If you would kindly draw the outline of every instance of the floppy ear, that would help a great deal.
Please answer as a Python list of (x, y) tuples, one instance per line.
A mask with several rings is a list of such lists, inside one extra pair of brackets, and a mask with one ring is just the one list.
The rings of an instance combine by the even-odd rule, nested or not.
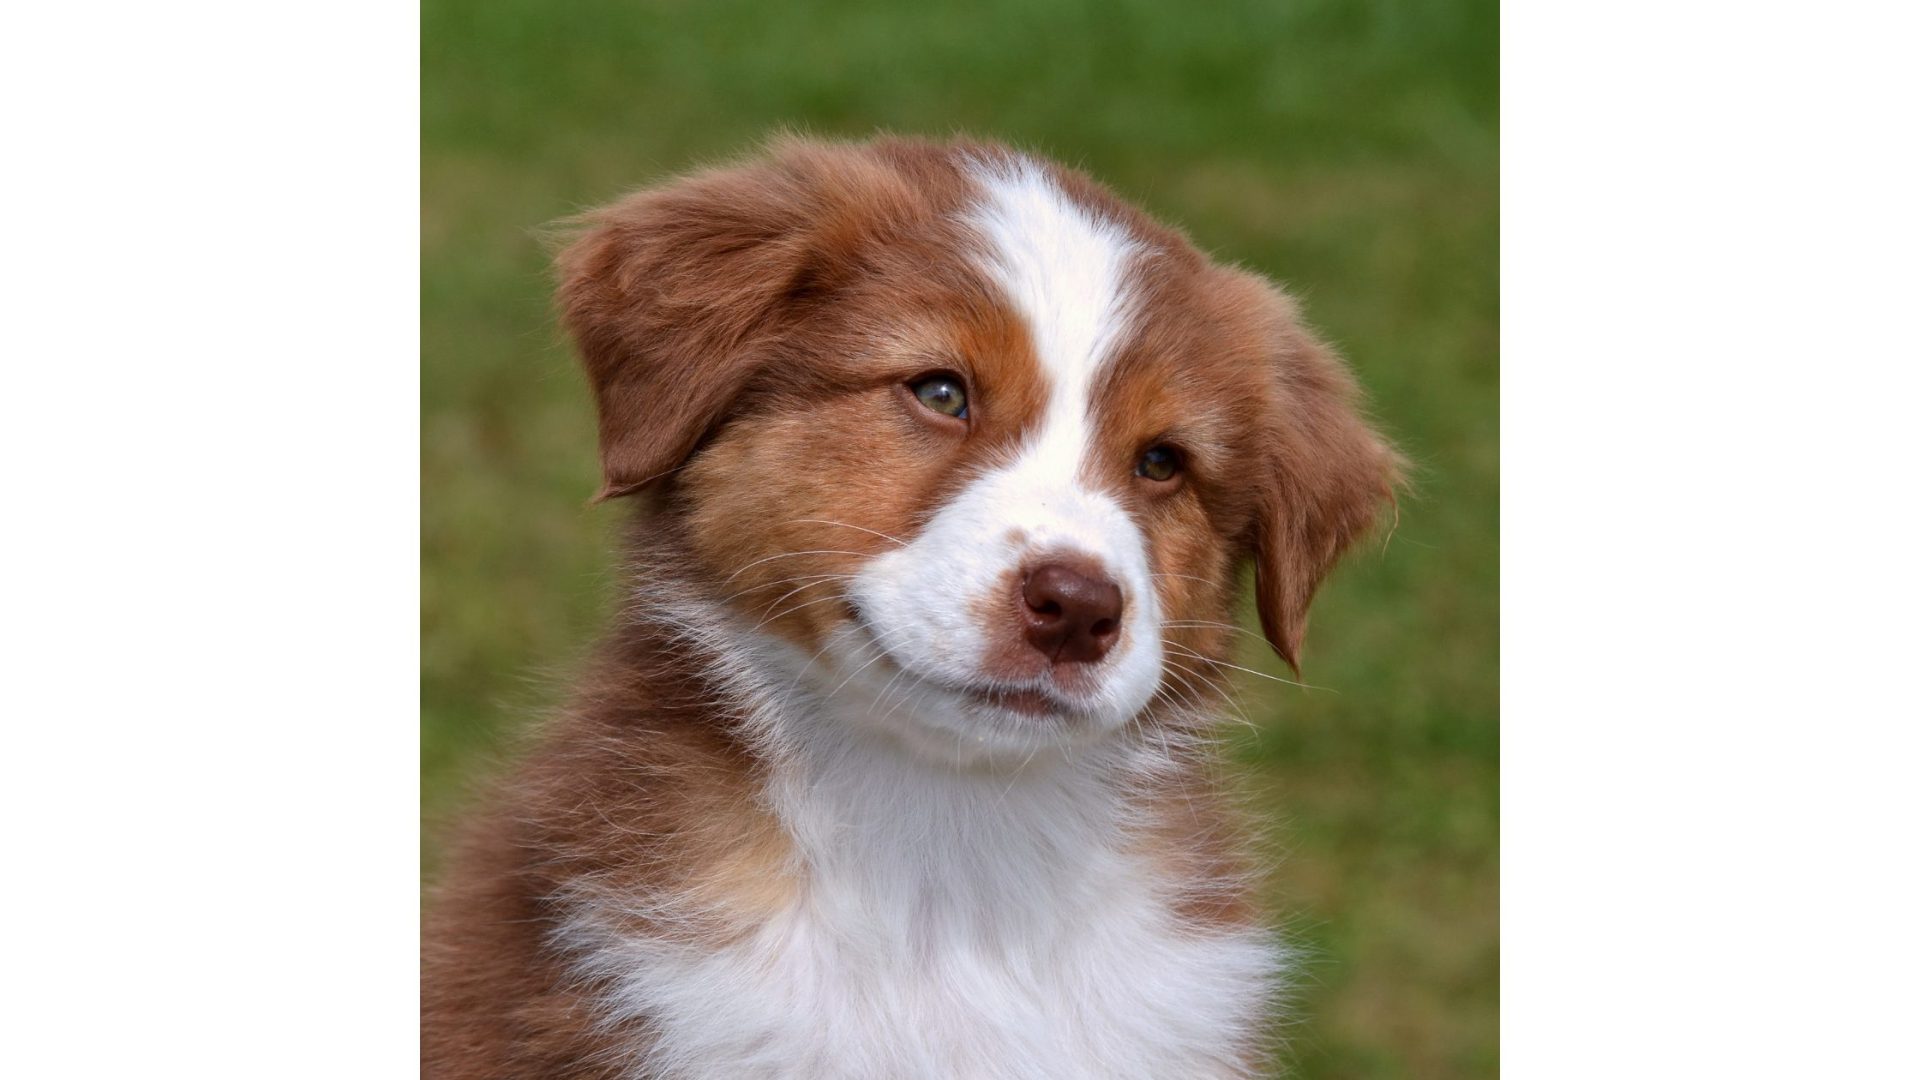
[(779, 161), (711, 171), (635, 194), (580, 219), (582, 230), (556, 258), (560, 314), (581, 355), (596, 400), (604, 483), (595, 501), (637, 492), (681, 465), (725, 414), (792, 315), (793, 298), (811, 289), (810, 228), (817, 216), (814, 186), (793, 161)]
[(1382, 505), (1392, 500), (1399, 478), (1399, 458), (1385, 440), (1370, 429), (1360, 413), (1356, 388), (1342, 361), (1299, 323), (1292, 302), (1264, 282), (1273, 319), (1270, 334), (1276, 343), (1273, 364), (1278, 379), (1269, 409), (1268, 470), (1256, 532), (1256, 596), (1263, 632), (1274, 649), (1297, 672), (1308, 607), (1319, 584), (1349, 545), (1368, 531)]

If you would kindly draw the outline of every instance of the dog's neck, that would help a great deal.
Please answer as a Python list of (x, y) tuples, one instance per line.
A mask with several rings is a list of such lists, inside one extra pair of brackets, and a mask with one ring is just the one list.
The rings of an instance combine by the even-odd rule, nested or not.
[(1105, 900), (1132, 869), (1126, 857), (1150, 789), (1186, 765), (1167, 734), (1147, 739), (1138, 728), (1122, 731), (1091, 745), (1065, 746), (1012, 761), (944, 759), (889, 735), (872, 723), (872, 703), (824, 692), (798, 675), (809, 658), (667, 574), (642, 572), (631, 620), (649, 627), (655, 653), (692, 668), (755, 761), (765, 805), (779, 819), (819, 903), (905, 942), (937, 925), (970, 935), (1043, 934)]
[(919, 759), (911, 751), (848, 727), (833, 715), (789, 717), (808, 727), (771, 766), (767, 787), (770, 804), (792, 837), (821, 903), (873, 920), (890, 936), (905, 943), (938, 927), (979, 940), (1046, 934), (1101, 902), (1122, 872), (1118, 859), (1131, 831), (1133, 813), (1128, 763), (1111, 750), (1069, 761), (1056, 759), (1013, 770), (960, 769)]

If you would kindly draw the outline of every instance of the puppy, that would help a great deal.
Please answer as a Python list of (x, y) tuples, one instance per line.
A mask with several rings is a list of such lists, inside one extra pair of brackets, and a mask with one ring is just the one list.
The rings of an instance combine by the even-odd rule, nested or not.
[(1233, 825), (1210, 775), (1206, 735), (1222, 702), (1240, 566), (1250, 561), (1264, 637), (1292, 665), (1316, 585), (1392, 492), (1394, 455), (1358, 416), (1350, 377), (1269, 282), (1222, 266), (1078, 173), (992, 144), (893, 140), (843, 146), (789, 138), (760, 159), (642, 191), (590, 216), (558, 260), (560, 307), (595, 392), (606, 499), (636, 496), (623, 614), (571, 703), (465, 836), (427, 913), (423, 963), (423, 1059), (431, 1077), (1191, 1078), (1245, 1076), (1256, 1070), (1282, 957), (1253, 903)]

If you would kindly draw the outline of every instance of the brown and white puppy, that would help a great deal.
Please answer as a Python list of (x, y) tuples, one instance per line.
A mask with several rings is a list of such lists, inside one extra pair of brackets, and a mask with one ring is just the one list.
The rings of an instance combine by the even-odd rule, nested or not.
[(423, 1054), (431, 1077), (1225, 1077), (1254, 1069), (1282, 957), (1249, 899), (1230, 821), (1209, 778), (1204, 737), (1222, 700), (1239, 566), (1251, 559), (1266, 638), (1293, 663), (1315, 586), (1392, 490), (1393, 454), (1357, 415), (1349, 376), (1267, 281), (1220, 266), (1081, 175), (995, 145), (886, 140), (858, 146), (784, 140), (763, 160), (645, 190), (596, 213), (559, 259), (560, 303), (597, 397), (606, 498), (646, 493), (631, 539), (629, 600), (591, 676), (462, 846), (428, 913), (423, 968)]

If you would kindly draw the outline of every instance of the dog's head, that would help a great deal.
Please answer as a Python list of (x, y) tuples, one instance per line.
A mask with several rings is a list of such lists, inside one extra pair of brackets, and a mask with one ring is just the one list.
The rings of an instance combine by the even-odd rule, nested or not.
[(1343, 365), (1300, 325), (1291, 302), (1263, 279), (1212, 264), (1177, 233), (1153, 223), (1080, 175), (994, 146), (890, 141), (845, 147), (790, 139), (761, 162), (704, 173), (632, 196), (593, 215), (559, 260), (562, 315), (580, 347), (598, 403), (606, 498), (651, 489), (687, 543), (687, 578), (796, 663), (796, 678), (846, 703), (849, 713), (938, 752), (1016, 753), (1098, 737), (1154, 709), (1213, 698), (1230, 639), (1237, 567), (1252, 558), (1261, 624), (1272, 647), (1295, 665), (1314, 588), (1391, 492), (1394, 455), (1358, 416)]

